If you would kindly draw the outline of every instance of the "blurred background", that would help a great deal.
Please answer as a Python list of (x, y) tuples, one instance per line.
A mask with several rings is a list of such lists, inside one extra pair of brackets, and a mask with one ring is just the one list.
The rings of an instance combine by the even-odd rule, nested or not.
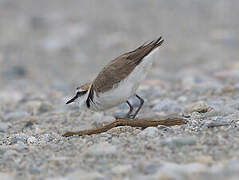
[[(16, 179), (20, 180), (33, 179), (84, 179), (89, 175), (91, 179), (113, 179), (114, 175), (120, 179), (200, 179), (199, 175), (204, 179), (229, 179), (228, 175), (238, 180), (239, 158), (238, 144), (239, 132), (239, 23), (239, 0), (94, 0), (0, 0), (0, 179)], [(188, 125), (169, 128), (162, 126), (143, 130), (127, 127), (115, 128), (108, 132), (97, 135), (66, 139), (61, 136), (64, 132), (93, 128), (112, 122), (117, 113), (123, 115), (129, 110), (126, 103), (103, 113), (93, 113), (89, 111), (80, 111), (76, 104), (66, 106), (65, 102), (73, 95), (76, 88), (86, 82), (92, 80), (109, 61), (125, 52), (133, 50), (145, 42), (158, 38), (161, 35), (165, 40), (155, 57), (154, 65), (148, 77), (141, 85), (137, 93), (146, 100), (138, 117), (151, 117), (159, 119), (163, 116), (178, 113), (182, 114), (189, 113)], [(137, 98), (131, 98), (131, 102), (135, 107), (140, 105)]]
[[(235, 0), (226, 1), (222, 0), (182, 0), (178, 1), (174, 0), (163, 1), (147, 0), (130, 1), (126, 0), (117, 1), (107, 0), (79, 0), (43, 0), (39, 1), (25, 0), (18, 1), (14, 0), (0, 0), (0, 82), (1, 90), (14, 88), (19, 90), (30, 91), (34, 89), (41, 91), (50, 89), (68, 93), (72, 92), (75, 87), (95, 77), (104, 65), (112, 59), (127, 51), (132, 50), (146, 41), (162, 36), (166, 40), (158, 55), (153, 70), (149, 76), (164, 79), (178, 80), (176, 74), (184, 72), (190, 76), (191, 69), (195, 69), (209, 73), (232, 66), (238, 65), (239, 31), (238, 11), (239, 1)], [(161, 72), (160, 78), (157, 72)]]

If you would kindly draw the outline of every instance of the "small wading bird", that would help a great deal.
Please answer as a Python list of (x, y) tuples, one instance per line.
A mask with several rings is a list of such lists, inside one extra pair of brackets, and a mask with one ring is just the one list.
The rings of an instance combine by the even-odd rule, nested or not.
[[(138, 113), (143, 105), (144, 101), (140, 96), (135, 93), (140, 84), (145, 78), (152, 65), (153, 60), (152, 56), (163, 42), (164, 41), (161, 37), (149, 43), (145, 43), (133, 51), (124, 54), (114, 59), (107, 64), (98, 75), (93, 82), (87, 83), (77, 88), (76, 95), (65, 104), (68, 104), (77, 101), (79, 104), (80, 108), (84, 107), (94, 111), (101, 111), (109, 109), (125, 102), (129, 105), (129, 110), (125, 117), (128, 118), (135, 118)], [(131, 114), (134, 108), (133, 107), (128, 100), (131, 96), (135, 96), (140, 100), (140, 104), (134, 114)]]

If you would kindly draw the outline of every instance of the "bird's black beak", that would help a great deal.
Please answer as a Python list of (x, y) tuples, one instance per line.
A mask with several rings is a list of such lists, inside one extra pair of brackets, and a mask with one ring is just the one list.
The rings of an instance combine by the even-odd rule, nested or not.
[(78, 92), (73, 98), (66, 102), (66, 104), (68, 104), (74, 102), (78, 97)]

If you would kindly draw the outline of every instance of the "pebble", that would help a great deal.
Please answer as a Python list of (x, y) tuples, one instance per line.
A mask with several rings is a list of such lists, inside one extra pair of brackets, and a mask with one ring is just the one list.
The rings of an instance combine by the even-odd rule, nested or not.
[(27, 142), (28, 136), (26, 134), (22, 133), (18, 134), (16, 134), (15, 138), (12, 139), (11, 143), (14, 144), (18, 142), (19, 141), (24, 143)]
[(207, 103), (203, 101), (200, 101), (193, 103), (187, 106), (184, 111), (186, 113), (190, 113), (194, 112), (205, 113), (209, 110), (209, 107)]
[(143, 131), (138, 134), (138, 136), (143, 137), (156, 137), (158, 134), (158, 129), (155, 127), (148, 127), (143, 130)]
[(163, 125), (158, 125), (157, 128), (158, 130), (165, 131), (173, 132), (173, 128), (171, 127), (170, 127)]
[(196, 138), (192, 137), (171, 137), (167, 138), (163, 140), (160, 141), (160, 144), (164, 146), (174, 147), (178, 147), (186, 145), (196, 145)]
[(117, 153), (117, 148), (116, 146), (106, 142), (101, 142), (97, 144), (94, 144), (87, 149), (86, 154), (93, 156), (99, 156), (112, 155)]
[(42, 135), (41, 136), (40, 141), (47, 142), (49, 142), (53, 139), (50, 134), (44, 134)]
[(217, 117), (212, 120), (208, 120), (203, 123), (203, 126), (206, 127), (210, 128), (213, 127), (226, 126), (231, 125), (232, 121), (230, 120), (223, 119), (222, 117)]
[(11, 124), (10, 123), (0, 122), (0, 132), (5, 132), (10, 126), (11, 128)]
[(29, 144), (32, 144), (37, 142), (37, 140), (34, 136), (30, 136), (27, 140), (28, 145)]

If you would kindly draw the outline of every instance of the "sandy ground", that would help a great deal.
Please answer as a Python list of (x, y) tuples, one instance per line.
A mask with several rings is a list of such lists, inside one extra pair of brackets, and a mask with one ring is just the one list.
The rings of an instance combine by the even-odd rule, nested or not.
[[(236, 179), (239, 175), (239, 133), (238, 129), (239, 111), (239, 20), (238, 1), (211, 0), (151, 1), (118, 1), (104, 0), (100, 1), (46, 0), (37, 1), (25, 0), (18, 1), (10, 0), (0, 0), (0, 164), (0, 179), (8, 180), (15, 179), (46, 179), (50, 180), (97, 179), (138, 179), (147, 180), (156, 179)], [(154, 65), (147, 79), (141, 85), (138, 92), (146, 101), (139, 117), (157, 117), (175, 113), (188, 115), (188, 124), (170, 128), (160, 126), (147, 128), (143, 130), (129, 127), (115, 128), (105, 133), (89, 136), (64, 138), (60, 135), (69, 130), (77, 130), (95, 127), (113, 121), (113, 114), (127, 112), (127, 105), (121, 105), (107, 112), (97, 113), (79, 110), (76, 104), (66, 106), (65, 102), (73, 95), (76, 87), (94, 78), (104, 65), (113, 58), (159, 36), (164, 36), (165, 43), (156, 56)], [(135, 106), (139, 105), (136, 99), (132, 98), (131, 101)]]

